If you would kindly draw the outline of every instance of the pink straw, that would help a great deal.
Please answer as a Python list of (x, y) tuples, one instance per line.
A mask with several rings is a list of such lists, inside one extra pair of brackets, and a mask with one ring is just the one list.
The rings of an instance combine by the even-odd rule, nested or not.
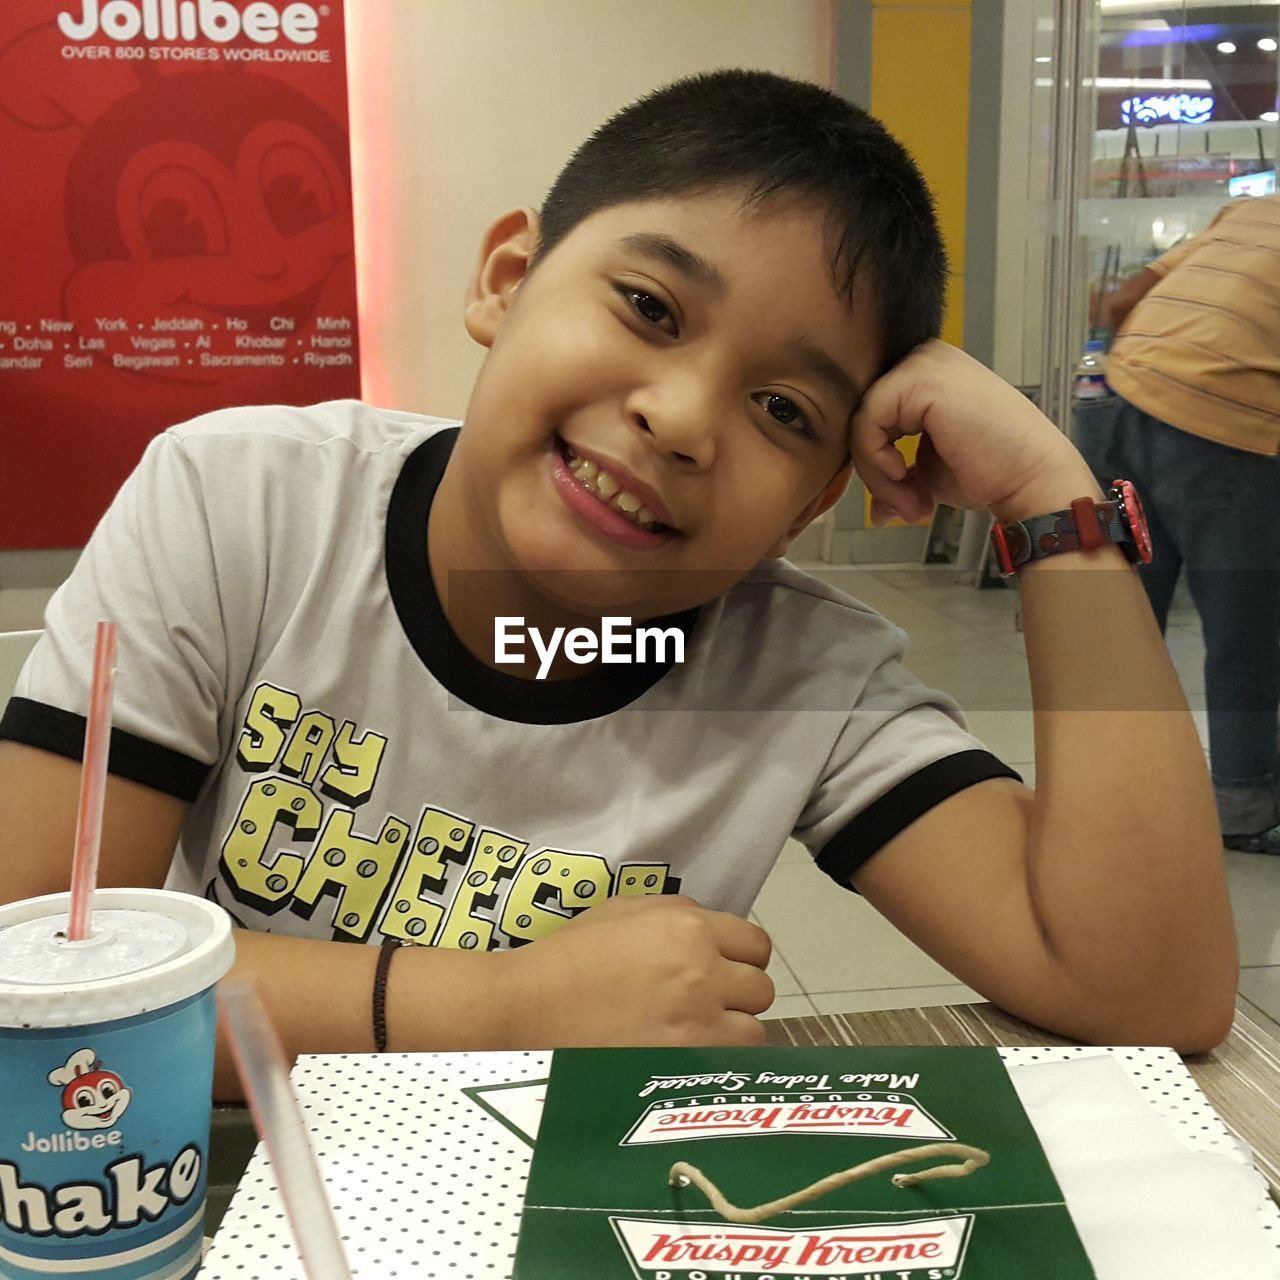
[(97, 880), (112, 714), (112, 693), (116, 654), (117, 627), (115, 623), (98, 622), (89, 712), (87, 720), (71, 882), (70, 916), (67, 937), (73, 941), (82, 941), (89, 936), (91, 924), (91, 903)]
[(265, 1143), (307, 1280), (351, 1280), (337, 1225), (307, 1133), (301, 1107), (291, 1085), (281, 1044), (253, 985), (245, 979), (227, 979), (219, 984), (217, 995), (233, 1056), (259, 1134)]

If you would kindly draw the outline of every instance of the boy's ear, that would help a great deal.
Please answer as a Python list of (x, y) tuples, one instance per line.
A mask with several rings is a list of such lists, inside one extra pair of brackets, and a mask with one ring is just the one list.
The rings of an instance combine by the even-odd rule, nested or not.
[(841, 467), (818, 495), (799, 514), (785, 533), (767, 550), (766, 555), (772, 558), (779, 558), (785, 555), (791, 543), (812, 521), (835, 505), (843, 494), (848, 484), (852, 471), (851, 460)]
[(537, 211), (529, 206), (505, 213), (491, 226), (484, 237), (479, 264), (468, 289), (463, 321), (470, 336), (484, 347), (491, 346), (518, 286), (526, 275), (540, 235), (540, 223)]

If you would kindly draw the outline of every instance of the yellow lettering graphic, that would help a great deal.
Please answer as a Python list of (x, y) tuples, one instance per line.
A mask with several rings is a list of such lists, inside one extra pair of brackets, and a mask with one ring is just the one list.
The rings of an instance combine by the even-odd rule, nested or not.
[(244, 727), (238, 741), (236, 755), (242, 768), (250, 772), (261, 772), (271, 767), (285, 742), (285, 730), (296, 721), (301, 709), (301, 701), (296, 694), (264, 682), (255, 688), (245, 714)]
[(373, 790), (387, 740), (384, 736), (368, 731), (358, 741), (353, 738), (354, 723), (346, 720), (341, 727), (334, 743), (335, 763), (326, 768), (321, 776), (321, 790), (325, 795), (357, 807), (367, 801)]
[(554, 931), (579, 911), (603, 901), (609, 894), (611, 876), (607, 861), (599, 854), (543, 849), (523, 863), (509, 893), (501, 917), (500, 928), (515, 942), (533, 941)]
[[(451, 864), (457, 866), (465, 862), (467, 846), (475, 824), (447, 812), (427, 807), (423, 812), (408, 852), (403, 861), (401, 873), (379, 927), (384, 935), (424, 944), (432, 943), (445, 911), (446, 884)], [(441, 901), (431, 901), (423, 896), (428, 891)]]
[(310, 840), (318, 829), (323, 812), (323, 805), (308, 789), (288, 779), (270, 777), (253, 780), (221, 849), (220, 869), (236, 899), (266, 913), (276, 912), (297, 884), (305, 864), (303, 856), (278, 850), (271, 862), (265, 857), (276, 826), (282, 823), (292, 828), (295, 841)]
[(315, 851), (293, 896), (293, 910), (310, 920), (323, 897), (334, 896), (333, 932), (363, 942), (368, 936), (393, 876), (408, 833), (408, 824), (394, 815), (385, 820), (376, 840), (357, 835), (350, 827), (355, 814), (348, 809), (334, 809), (316, 841)]
[(393, 816), (388, 817), (375, 840), (352, 833), (353, 812), (336, 807), (330, 814), (295, 893), (292, 910), (309, 919), (322, 898), (332, 894), (336, 899), (333, 920), (335, 934), (362, 941), (367, 938), (389, 885), (408, 834), (408, 824)]
[(528, 845), (499, 832), (485, 830), (477, 835), (473, 855), (467, 865), (463, 880), (454, 897), (444, 924), (436, 941), (437, 946), (465, 949), (488, 950), (497, 918), (476, 915), (477, 909), (492, 911), (499, 895), (501, 882), (513, 876)]
[(334, 720), (323, 712), (309, 711), (298, 723), (280, 765), (282, 771), (299, 778), (309, 786), (314, 783), (323, 761), (335, 737), (336, 727)]
[(616, 896), (631, 896), (660, 895), (666, 891), (670, 869), (667, 864), (657, 863), (648, 864), (638, 863), (636, 864), (624, 864), (617, 873), (615, 886), (613, 891)]

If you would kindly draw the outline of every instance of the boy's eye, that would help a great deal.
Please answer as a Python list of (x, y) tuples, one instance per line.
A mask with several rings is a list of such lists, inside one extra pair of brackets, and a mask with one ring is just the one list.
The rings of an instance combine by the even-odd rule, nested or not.
[(619, 291), (634, 311), (648, 322), (660, 326), (666, 321), (670, 321), (672, 326), (667, 332), (674, 332), (674, 320), (668, 307), (656, 297), (643, 291), (626, 287), (620, 287)]
[(811, 424), (801, 408), (787, 397), (775, 392), (762, 392), (759, 398), (766, 412), (781, 425), (792, 428), (800, 434), (808, 436), (813, 434)]

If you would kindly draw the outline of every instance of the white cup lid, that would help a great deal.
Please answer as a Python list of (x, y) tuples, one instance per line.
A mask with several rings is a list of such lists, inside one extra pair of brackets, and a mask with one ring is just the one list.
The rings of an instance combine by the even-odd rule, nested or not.
[(229, 969), (234, 957), (230, 917), (216, 904), (191, 895), (152, 889), (103, 889), (95, 892), (90, 937), (74, 943), (66, 938), (70, 902), (67, 892), (0, 906), (0, 1028), (49, 1028), (84, 1025), (134, 1016), (180, 1002), (212, 986)]

